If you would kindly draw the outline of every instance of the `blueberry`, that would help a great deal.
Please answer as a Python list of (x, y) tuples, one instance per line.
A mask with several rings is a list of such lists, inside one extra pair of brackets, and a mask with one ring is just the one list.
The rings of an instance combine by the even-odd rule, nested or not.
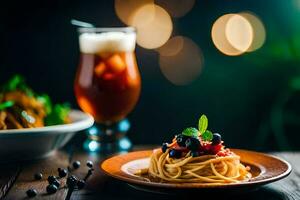
[(77, 181), (79, 179), (74, 175), (72, 175), (68, 178), (70, 178)]
[(55, 180), (51, 183), (54, 185), (58, 188), (60, 187), (60, 182), (57, 180)]
[(185, 145), (186, 143), (186, 146), (189, 150), (194, 151), (198, 150), (200, 145), (200, 141), (196, 138), (195, 137), (191, 137), (187, 139)]
[(77, 188), (80, 189), (84, 188), (85, 184), (86, 184), (84, 180), (78, 180), (77, 183)]
[(76, 176), (72, 175), (73, 176), (68, 177), (66, 183), (69, 188), (74, 188), (76, 185), (78, 180)]
[(46, 190), (48, 194), (52, 194), (56, 193), (58, 189), (56, 185), (52, 184), (51, 184), (47, 186), (46, 189)]
[(60, 178), (61, 176), (61, 178), (66, 176), (68, 172), (67, 171), (66, 169), (57, 168), (59, 169), (58, 172)]
[(186, 140), (190, 137), (181, 134), (179, 135), (177, 135), (176, 138), (177, 144), (182, 147), (185, 147), (185, 144)]
[(41, 180), (43, 176), (42, 173), (36, 173), (35, 175), (34, 173), (34, 178), (37, 180)]
[(167, 143), (163, 143), (162, 146), (162, 152), (165, 153), (168, 148), (168, 144)]
[(76, 162), (72, 162), (74, 163), (72, 164), (74, 169), (78, 169), (79, 168), (81, 164), (80, 161), (74, 161)]
[(180, 158), (181, 156), (181, 152), (177, 150), (173, 149), (171, 151), (170, 149), (169, 156), (172, 158)]
[(87, 167), (92, 168), (93, 168), (93, 162), (91, 161), (87, 161), (86, 163)]
[(216, 145), (220, 144), (222, 139), (220, 134), (216, 133), (213, 134), (212, 145)]
[(34, 189), (30, 189), (26, 191), (27, 196), (29, 197), (33, 197), (37, 195), (37, 191)]
[(56, 179), (57, 181), (57, 177), (50, 175), (52, 176), (49, 176), (47, 180), (48, 180), (49, 184), (52, 184)]

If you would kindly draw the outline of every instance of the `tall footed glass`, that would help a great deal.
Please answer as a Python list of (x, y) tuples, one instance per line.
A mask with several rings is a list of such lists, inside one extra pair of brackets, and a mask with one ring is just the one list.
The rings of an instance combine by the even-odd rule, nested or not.
[(96, 122), (94, 126), (88, 130), (88, 138), (84, 144), (84, 148), (90, 151), (95, 151), (104, 153), (108, 153), (118, 151), (126, 151), (131, 148), (131, 141), (126, 137), (126, 132), (130, 129), (130, 124), (126, 117), (134, 108), (139, 98), (141, 86), (141, 80), (134, 53), (136, 41), (136, 34), (134, 28), (128, 27), (124, 28), (79, 28), (80, 61), (74, 84), (75, 94), (78, 104), (83, 111), (92, 115)]

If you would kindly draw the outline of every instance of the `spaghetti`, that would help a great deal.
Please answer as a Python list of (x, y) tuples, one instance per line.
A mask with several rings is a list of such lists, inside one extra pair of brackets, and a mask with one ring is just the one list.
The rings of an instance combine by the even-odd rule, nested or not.
[(217, 184), (236, 183), (249, 180), (251, 178), (250, 167), (248, 166), (244, 166), (240, 161), (240, 157), (225, 147), (221, 139), (221, 135), (217, 133), (213, 133), (207, 130), (208, 122), (206, 115), (202, 115), (199, 121), (199, 125), (198, 129), (194, 128), (188, 128), (174, 138), (171, 144), (164, 143), (161, 149), (154, 150), (150, 158), (149, 168), (140, 170), (135, 174), (146, 174), (150, 177), (154, 178), (158, 178), (164, 181), (178, 183), (182, 183), (186, 182), (191, 183), (202, 183), (215, 185)]
[(214, 155), (205, 155), (197, 157), (192, 157), (189, 152), (183, 157), (178, 159), (170, 158), (169, 153), (170, 150), (168, 150), (164, 153), (160, 150), (155, 150), (150, 158), (150, 165), (148, 171), (149, 176), (161, 179), (170, 182), (186, 182), (209, 183), (214, 184), (231, 183), (235, 183), (248, 180), (251, 178), (251, 174), (249, 172), (250, 168), (243, 165), (240, 161), (240, 157), (232, 153), (229, 155), (223, 157)]

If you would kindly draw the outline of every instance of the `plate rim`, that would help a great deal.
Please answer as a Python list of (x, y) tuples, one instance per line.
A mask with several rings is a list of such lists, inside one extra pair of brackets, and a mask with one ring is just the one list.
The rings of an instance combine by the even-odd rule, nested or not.
[[(122, 171), (123, 176), (114, 174), (110, 172), (105, 169), (105, 164), (112, 159), (118, 157), (122, 157), (138, 153), (150, 153), (154, 150), (133, 151), (126, 154), (116, 155), (110, 157), (104, 160), (100, 165), (100, 169), (107, 175), (114, 178), (119, 180), (124, 181), (128, 184), (132, 184), (149, 187), (156, 188), (191, 189), (195, 189), (224, 188), (233, 188), (240, 187), (255, 186), (264, 185), (273, 182), (277, 181), (286, 177), (291, 173), (292, 167), (290, 163), (283, 159), (278, 157), (279, 156), (272, 155), (265, 153), (248, 150), (230, 148), (233, 152), (238, 151), (246, 153), (256, 154), (276, 160), (286, 165), (287, 169), (279, 175), (259, 180), (254, 180), (250, 182), (243, 182), (226, 184), (214, 185), (202, 183), (189, 183), (183, 184), (165, 183), (151, 182), (147, 182), (142, 178), (138, 178), (125, 173), (121, 170), (122, 164), (119, 170)], [(128, 160), (125, 164), (131, 161), (146, 158), (145, 156), (140, 158), (131, 160)]]
[(11, 137), (30, 133), (31, 134), (37, 133), (39, 134), (46, 133), (50, 133), (73, 132), (82, 130), (91, 127), (94, 123), (94, 118), (89, 114), (88, 114), (76, 109), (72, 109), (70, 112), (70, 117), (72, 118), (73, 116), (74, 121), (68, 124), (64, 124), (54, 125), (36, 128), (13, 129), (5, 130), (0, 130), (0, 138), (5, 137)]

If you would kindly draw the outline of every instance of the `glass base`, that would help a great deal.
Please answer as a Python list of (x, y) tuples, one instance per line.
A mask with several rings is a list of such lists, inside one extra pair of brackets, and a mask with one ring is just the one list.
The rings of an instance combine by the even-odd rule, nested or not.
[(127, 118), (122, 120), (116, 123), (107, 125), (103, 124), (96, 124), (87, 130), (87, 134), (88, 138), (86, 140), (83, 145), (84, 149), (90, 152), (98, 152), (102, 154), (109, 154), (117, 152), (126, 152), (132, 148), (132, 144), (130, 140), (126, 136), (127, 131), (130, 129), (130, 123)]

